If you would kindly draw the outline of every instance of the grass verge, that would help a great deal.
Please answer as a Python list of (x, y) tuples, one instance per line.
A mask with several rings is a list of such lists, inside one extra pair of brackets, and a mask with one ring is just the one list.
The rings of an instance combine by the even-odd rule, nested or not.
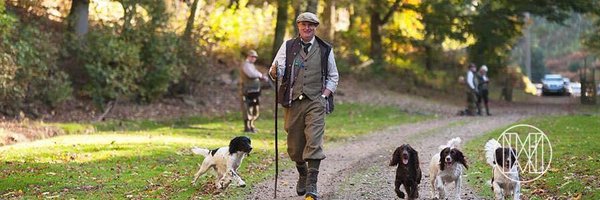
[[(0, 147), (0, 198), (20, 198), (99, 199), (148, 198), (171, 199), (244, 199), (245, 195), (251, 191), (251, 187), (217, 192), (214, 186), (215, 172), (209, 172), (199, 180), (199, 186), (193, 186), (189, 183), (197, 169), (197, 165), (203, 158), (199, 156), (192, 156), (188, 148), (194, 146), (212, 148), (226, 146), (231, 138), (242, 134), (242, 123), (239, 116), (231, 114), (226, 116), (210, 118), (198, 117), (176, 119), (165, 121), (115, 121), (93, 124), (54, 124), (65, 130), (66, 135), (30, 142)], [(383, 107), (355, 104), (339, 104), (335, 113), (327, 117), (326, 134), (326, 142), (339, 141), (394, 125), (424, 120), (431, 117), (420, 115), (409, 115), (393, 107)], [(267, 110), (257, 122), (259, 133), (249, 135), (252, 139), (254, 150), (241, 166), (240, 174), (250, 186), (267, 178), (273, 173), (274, 135), (272, 131), (272, 114)], [(292, 166), (285, 154), (285, 132), (280, 118), (279, 142), (283, 168)]]
[[(600, 115), (578, 115), (574, 116), (555, 116), (529, 119), (521, 121), (520, 124), (528, 124), (539, 128), (546, 134), (550, 141), (553, 150), (551, 168), (539, 179), (522, 185), (522, 196), (528, 199), (600, 199), (600, 158), (596, 155), (600, 150), (600, 141), (596, 139), (600, 131), (599, 121), (600, 123)], [(467, 181), (474, 188), (486, 199), (494, 199), (489, 182), (491, 178), (491, 167), (485, 163), (485, 153), (483, 149), (485, 142), (492, 138), (498, 138), (507, 127), (490, 132), (483, 136), (468, 142), (465, 146), (465, 150), (471, 164), (468, 171)]]

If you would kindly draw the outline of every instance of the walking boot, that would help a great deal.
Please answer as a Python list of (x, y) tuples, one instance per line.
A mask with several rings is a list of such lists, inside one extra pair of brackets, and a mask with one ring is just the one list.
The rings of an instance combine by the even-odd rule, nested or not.
[(485, 104), (486, 114), (489, 116), (491, 116), (491, 113), (489, 112), (489, 108), (487, 104)]
[(296, 189), (298, 196), (301, 196), (306, 194), (306, 189), (307, 175), (308, 171), (307, 168), (306, 163), (304, 163), (300, 164), (296, 163), (296, 167), (298, 171), (299, 175), (299, 177), (297, 182)]
[(317, 186), (318, 176), (319, 170), (320, 160), (308, 160), (308, 170), (306, 184), (306, 191), (305, 200), (317, 200), (318, 198), (318, 193)]

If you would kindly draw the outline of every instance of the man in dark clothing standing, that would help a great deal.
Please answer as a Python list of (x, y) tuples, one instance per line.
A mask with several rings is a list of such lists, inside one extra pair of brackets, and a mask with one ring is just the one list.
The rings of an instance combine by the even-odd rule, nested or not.
[(489, 82), (489, 78), (487, 77), (487, 73), (488, 69), (486, 65), (482, 65), (480, 69), (479, 68), (478, 81), (478, 87), (479, 93), (477, 101), (478, 114), (481, 115), (481, 110), (480, 106), (483, 99), (483, 101), (485, 107), (486, 113), (489, 117), (491, 115), (489, 111), (488, 103), (489, 99), (488, 97), (489, 93), (488, 88)]
[(284, 42), (278, 51), (269, 73), (272, 79), (278, 76), (282, 78), (282, 84), (279, 89), (278, 102), (284, 107), (285, 121), (285, 129), (288, 134), (287, 139), (288, 153), (291, 159), (295, 162), (299, 177), (296, 188), (298, 195), (305, 195), (305, 199), (318, 199), (317, 180), (321, 160), (326, 157), (323, 152), (323, 139), (325, 123), (325, 115), (331, 111), (328, 99), (336, 89), (339, 78), (332, 47), (314, 34), (320, 22), (315, 14), (306, 12), (299, 15), (296, 20), (299, 31), (299, 37)]

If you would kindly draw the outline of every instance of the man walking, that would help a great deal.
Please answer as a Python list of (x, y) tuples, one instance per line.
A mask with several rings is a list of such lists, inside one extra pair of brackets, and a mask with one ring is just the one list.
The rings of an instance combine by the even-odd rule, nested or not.
[(246, 59), (242, 65), (240, 71), (241, 85), (242, 107), (242, 111), (244, 122), (244, 132), (250, 132), (255, 133), (257, 130), (254, 123), (259, 115), (259, 99), (261, 86), (260, 79), (266, 80), (267, 78), (261, 72), (257, 70), (254, 64), (256, 62), (258, 55), (255, 50), (250, 50), (247, 54)]
[(299, 15), (296, 21), (300, 36), (283, 43), (277, 53), (269, 73), (272, 79), (278, 76), (282, 78), (282, 84), (279, 89), (278, 102), (284, 107), (285, 129), (288, 134), (287, 138), (288, 152), (291, 159), (295, 162), (299, 175), (296, 190), (298, 195), (305, 195), (305, 199), (318, 199), (317, 184), (320, 162), (326, 157), (323, 152), (323, 139), (325, 123), (325, 115), (330, 112), (327, 98), (336, 90), (339, 78), (332, 47), (314, 34), (319, 24), (319, 20), (315, 14), (306, 12)]

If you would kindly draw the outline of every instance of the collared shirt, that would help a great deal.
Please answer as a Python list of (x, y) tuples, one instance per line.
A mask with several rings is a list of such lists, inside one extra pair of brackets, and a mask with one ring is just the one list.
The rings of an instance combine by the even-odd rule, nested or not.
[(474, 83), (474, 80), (475, 76), (473, 71), (469, 70), (467, 73), (467, 83), (470, 88), (474, 90), (476, 89), (476, 87)]
[[(325, 87), (333, 93), (336, 90), (339, 78), (339, 76), (334, 56), (333, 47), (329, 53), (328, 62), (328, 73), (325, 82)], [(272, 64), (273, 67), (277, 61), (278, 65), (278, 70), (279, 78), (283, 76), (285, 70), (286, 54), (286, 42), (283, 42), (276, 55)], [(309, 50), (314, 46), (315, 41), (315, 37), (308, 43), (311, 43)], [(275, 77), (270, 77), (273, 79)]]
[[(315, 39), (315, 37), (314, 37), (307, 43), (303, 43), (305, 42), (301, 39), (301, 40), (303, 44), (303, 45), (306, 44), (311, 44), (308, 49), (308, 52), (310, 52), (310, 51), (314, 45), (313, 46)], [(304, 49), (304, 45), (303, 47)]]
[(249, 78), (253, 79), (256, 78), (260, 78), (262, 77), (262, 73), (256, 69), (255, 65), (247, 60), (246, 60), (242, 66), (242, 70), (245, 75)]

